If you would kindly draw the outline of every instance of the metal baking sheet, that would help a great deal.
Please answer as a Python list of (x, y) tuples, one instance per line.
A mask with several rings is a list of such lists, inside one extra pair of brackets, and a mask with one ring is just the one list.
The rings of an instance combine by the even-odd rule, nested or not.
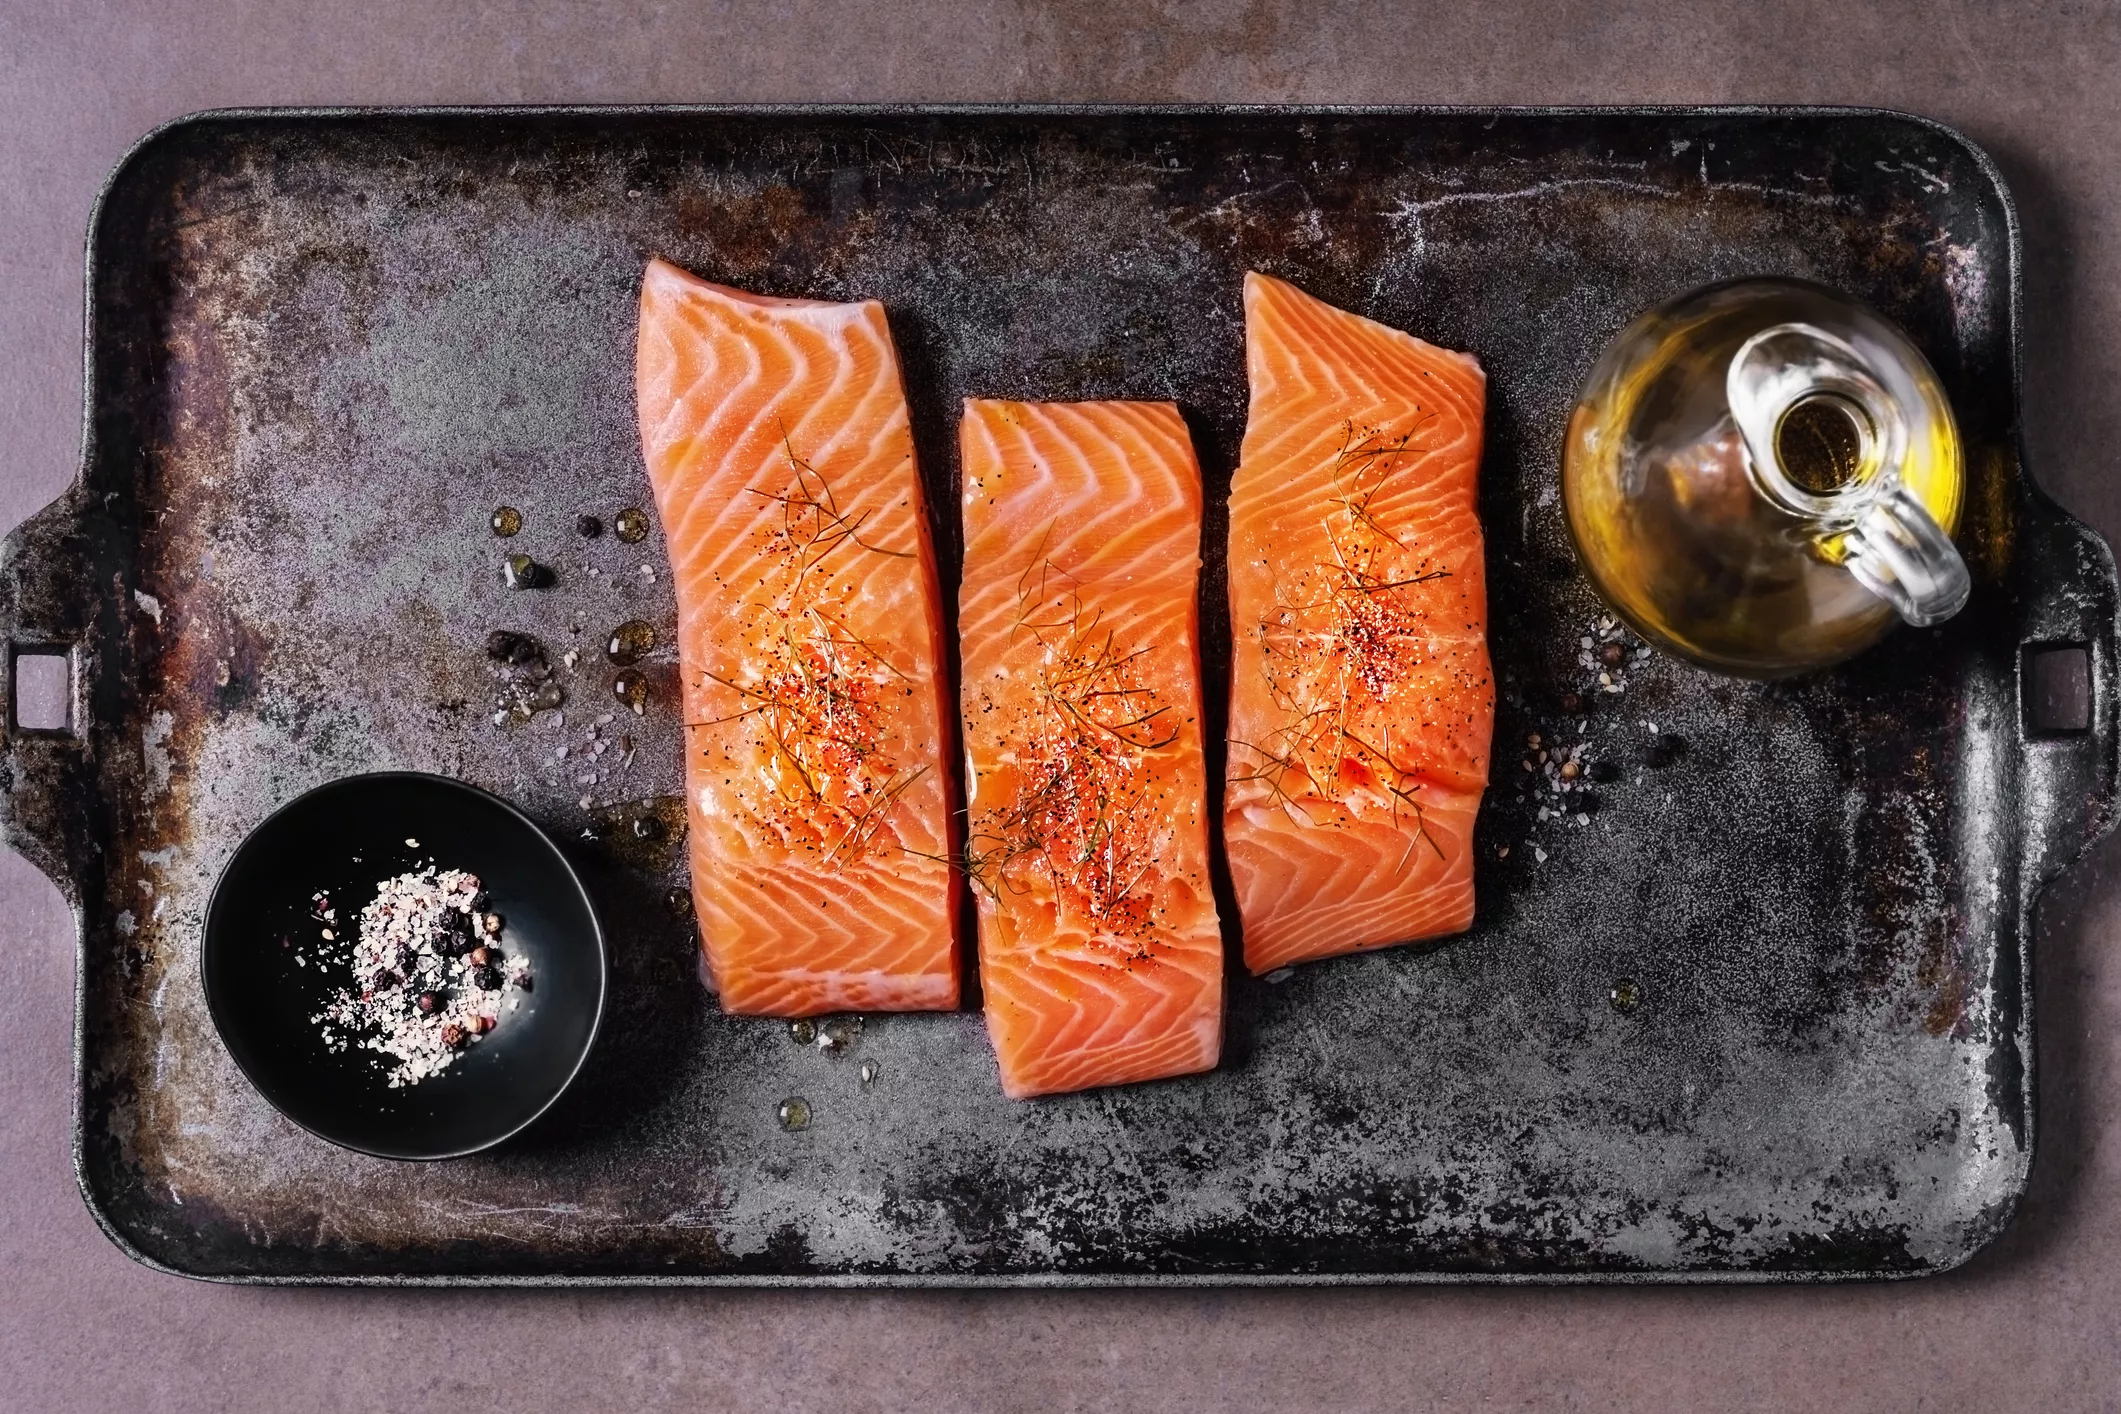
[[(2109, 823), (2116, 785), (2115, 570), (2105, 545), (2038, 494), (2017, 447), (2015, 216), (1988, 160), (1935, 123), (1863, 111), (605, 109), (225, 113), (152, 134), (113, 176), (90, 232), (86, 446), (79, 484), (0, 551), (0, 624), (13, 648), (72, 656), (74, 726), (0, 743), (6, 839), (61, 883), (80, 922), (77, 1160), (86, 1200), (113, 1239), (143, 1262), (200, 1277), (265, 1282), (1085, 1283), (1785, 1279), (1925, 1274), (1962, 1262), (2009, 1220), (2033, 1147), (2028, 920), (2039, 888)], [(953, 413), (961, 396), (1177, 398), (1193, 427), (1209, 484), (1204, 629), (1211, 719), (1228, 670), (1220, 507), (1243, 424), (1240, 275), (1253, 267), (1482, 359), (1492, 378), (1483, 495), (1501, 698), (1495, 784), (1479, 830), (1479, 921), (1463, 938), (1308, 966), (1272, 984), (1231, 971), (1227, 1056), (1212, 1075), (1024, 1104), (1002, 1098), (977, 1014), (871, 1017), (837, 1050), (716, 1010), (666, 892), (683, 881), (677, 849), (630, 829), (680, 788), (671, 663), (658, 663), (645, 716), (616, 715), (635, 756), (586, 783), (577, 745), (610, 702), (602, 636), (627, 617), (674, 627), (661, 543), (576, 538), (575, 516), (649, 505), (630, 392), (637, 276), (650, 254), (756, 291), (885, 301), (899, 342), (931, 505), (954, 507)], [(1574, 719), (1557, 710), (1597, 609), (1566, 547), (1555, 465), (1570, 396), (1601, 345), (1640, 308), (1705, 281), (1753, 272), (1804, 275), (1852, 292), (1906, 325), (1952, 391), (1970, 448), (1973, 606), (1941, 630), (1902, 632), (1843, 671), (1778, 686), (1725, 681), (1654, 656)], [(213, 877), (246, 829), (296, 792), (348, 771), (440, 770), (502, 792), (571, 842), (616, 948), (605, 1040), (561, 1109), (501, 1153), (442, 1165), (402, 1165), (335, 1150), (278, 1118), (243, 1081), (210, 1029), (196, 971), (200, 921)], [(486, 634), (504, 627), (578, 650), (564, 724), (495, 725)], [(1588, 824), (1538, 819), (1516, 746), (1535, 729), (1620, 766)], [(2020, 685), (2046, 645), (2088, 654), (2089, 726), (2034, 731)], [(555, 569), (551, 589), (506, 591), (498, 561), (522, 549)], [(960, 537), (947, 513), (935, 526), (948, 588)], [(776, 1107), (799, 1095), (815, 1118), (784, 1133)], [(501, 503), (525, 517), (510, 543), (487, 529)]]

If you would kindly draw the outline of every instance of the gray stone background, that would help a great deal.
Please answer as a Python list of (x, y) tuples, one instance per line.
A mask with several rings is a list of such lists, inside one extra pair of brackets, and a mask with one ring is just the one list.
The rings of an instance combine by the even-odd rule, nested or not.
[[(2121, 1167), (2114, 1142), (2121, 961), (2106, 957), (2121, 910), (2121, 838), (2090, 855), (2046, 900), (2038, 940), (2041, 1144), (2030, 1193), (2010, 1234), (1966, 1269), (1927, 1283), (1825, 1289), (1437, 1290), (1030, 1293), (414, 1293), (245, 1290), (191, 1284), (134, 1267), (100, 1236), (77, 1195), (68, 1158), (72, 927), (55, 889), (18, 859), (0, 854), (0, 1410), (238, 1410), (615, 1409), (879, 1410), (1448, 1409), (2076, 1410), (2121, 1408)], [(1820, 102), (1908, 108), (1957, 125), (1998, 158), (2017, 196), (2025, 233), (2025, 439), (2034, 475), (2112, 540), (2121, 531), (2121, 4), (2058, 0), (2017, 3), (1483, 3), (992, 3), (922, 0), (877, 5), (405, 0), (307, 5), (256, 0), (0, 0), (0, 525), (13, 525), (60, 491), (78, 458), (82, 239), (93, 192), (129, 143), (159, 121), (215, 105), (562, 101), (1159, 100), (1470, 103)]]

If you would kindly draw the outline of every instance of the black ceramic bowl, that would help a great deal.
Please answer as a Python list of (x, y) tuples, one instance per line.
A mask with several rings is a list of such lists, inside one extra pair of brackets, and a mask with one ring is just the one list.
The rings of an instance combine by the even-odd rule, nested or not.
[[(256, 827), (224, 867), (209, 904), (202, 951), (203, 982), (210, 1013), (233, 1058), (263, 1096), (289, 1118), (326, 1140), (381, 1157), (427, 1160), (461, 1156), (499, 1144), (528, 1126), (555, 1102), (576, 1075), (594, 1042), (602, 1015), (608, 971), (604, 939), (588, 894), (563, 854), (538, 826), (509, 804), (484, 791), (443, 777), (417, 773), (379, 773), (342, 779), (301, 795)], [(343, 938), (356, 935), (359, 914), (382, 880), (428, 863), (477, 875), (504, 921), (503, 948), (530, 965), (532, 989), (509, 991), (521, 1003), (445, 1070), (412, 1086), (388, 1087), (385, 1056), (356, 1045), (334, 1054), (311, 1021), (335, 990), (353, 982), (347, 965), (319, 966), (311, 943), (322, 926), (311, 915), (313, 894), (329, 893)]]

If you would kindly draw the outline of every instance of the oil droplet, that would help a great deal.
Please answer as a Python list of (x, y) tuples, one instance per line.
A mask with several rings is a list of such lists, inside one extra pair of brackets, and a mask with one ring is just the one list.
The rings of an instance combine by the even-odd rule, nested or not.
[(666, 907), (675, 918), (684, 919), (691, 917), (693, 912), (692, 900), (689, 891), (678, 888), (672, 888), (665, 893), (664, 900)]
[(529, 555), (517, 553), (507, 556), (503, 564), (503, 579), (509, 589), (525, 589), (541, 587), (544, 577), (544, 571)]
[(1610, 992), (1610, 1002), (1615, 1011), (1625, 1014), (1632, 1013), (1639, 1004), (1639, 994), (1635, 983), (1631, 979), (1622, 978), (1614, 983)]
[(651, 525), (646, 514), (638, 509), (629, 507), (617, 513), (613, 520), (613, 527), (618, 539), (625, 543), (636, 543), (646, 538)]
[(616, 675), (612, 684), (614, 697), (620, 702), (639, 711), (647, 701), (648, 689), (646, 678), (638, 670), (627, 668)]
[(877, 1074), (877, 1066), (872, 1062), (865, 1061), (861, 1066), (859, 1072), (861, 1084), (867, 1085), (873, 1082)]
[(789, 1035), (797, 1044), (807, 1046), (814, 1042), (816, 1035), (816, 1025), (811, 1019), (799, 1019), (789, 1022)]
[(821, 1049), (836, 1052), (848, 1050), (862, 1033), (863, 1020), (859, 1015), (829, 1020), (820, 1027), (818, 1042)]
[(608, 660), (617, 665), (629, 665), (638, 661), (655, 647), (656, 635), (652, 626), (641, 620), (632, 620), (621, 624), (613, 631), (607, 643), (606, 653)]
[(811, 1118), (811, 1110), (806, 1100), (800, 1097), (791, 1097), (782, 1101), (777, 1110), (777, 1120), (784, 1131), (795, 1132), (807, 1128)]
[(509, 506), (504, 505), (496, 507), (491, 516), (490, 523), (492, 531), (496, 536), (504, 538), (512, 537), (518, 534), (522, 527), (523, 519), (519, 511)]

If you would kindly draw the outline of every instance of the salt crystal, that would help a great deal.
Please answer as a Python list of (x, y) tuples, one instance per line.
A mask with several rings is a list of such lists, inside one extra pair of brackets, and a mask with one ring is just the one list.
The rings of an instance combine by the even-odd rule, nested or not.
[(565, 759), (568, 755), (570, 749), (568, 745), (563, 744), (556, 749), (556, 759)]
[(492, 720), (493, 724), (497, 726), (504, 725), (507, 719), (507, 713), (504, 711), (499, 711), (493, 714)]
[(614, 714), (607, 712), (599, 715), (596, 719), (596, 725), (609, 725), (614, 719)]
[(1543, 848), (1535, 846), (1534, 851), (1535, 860), (1541, 863), (1545, 862), (1548, 856), (1546, 852)]
[(655, 581), (655, 574), (651, 565), (645, 563), (639, 566), (639, 573), (647, 580), (651, 582)]
[(561, 655), (564, 665), (571, 670), (578, 666), (580, 654), (578, 650), (571, 648)]

